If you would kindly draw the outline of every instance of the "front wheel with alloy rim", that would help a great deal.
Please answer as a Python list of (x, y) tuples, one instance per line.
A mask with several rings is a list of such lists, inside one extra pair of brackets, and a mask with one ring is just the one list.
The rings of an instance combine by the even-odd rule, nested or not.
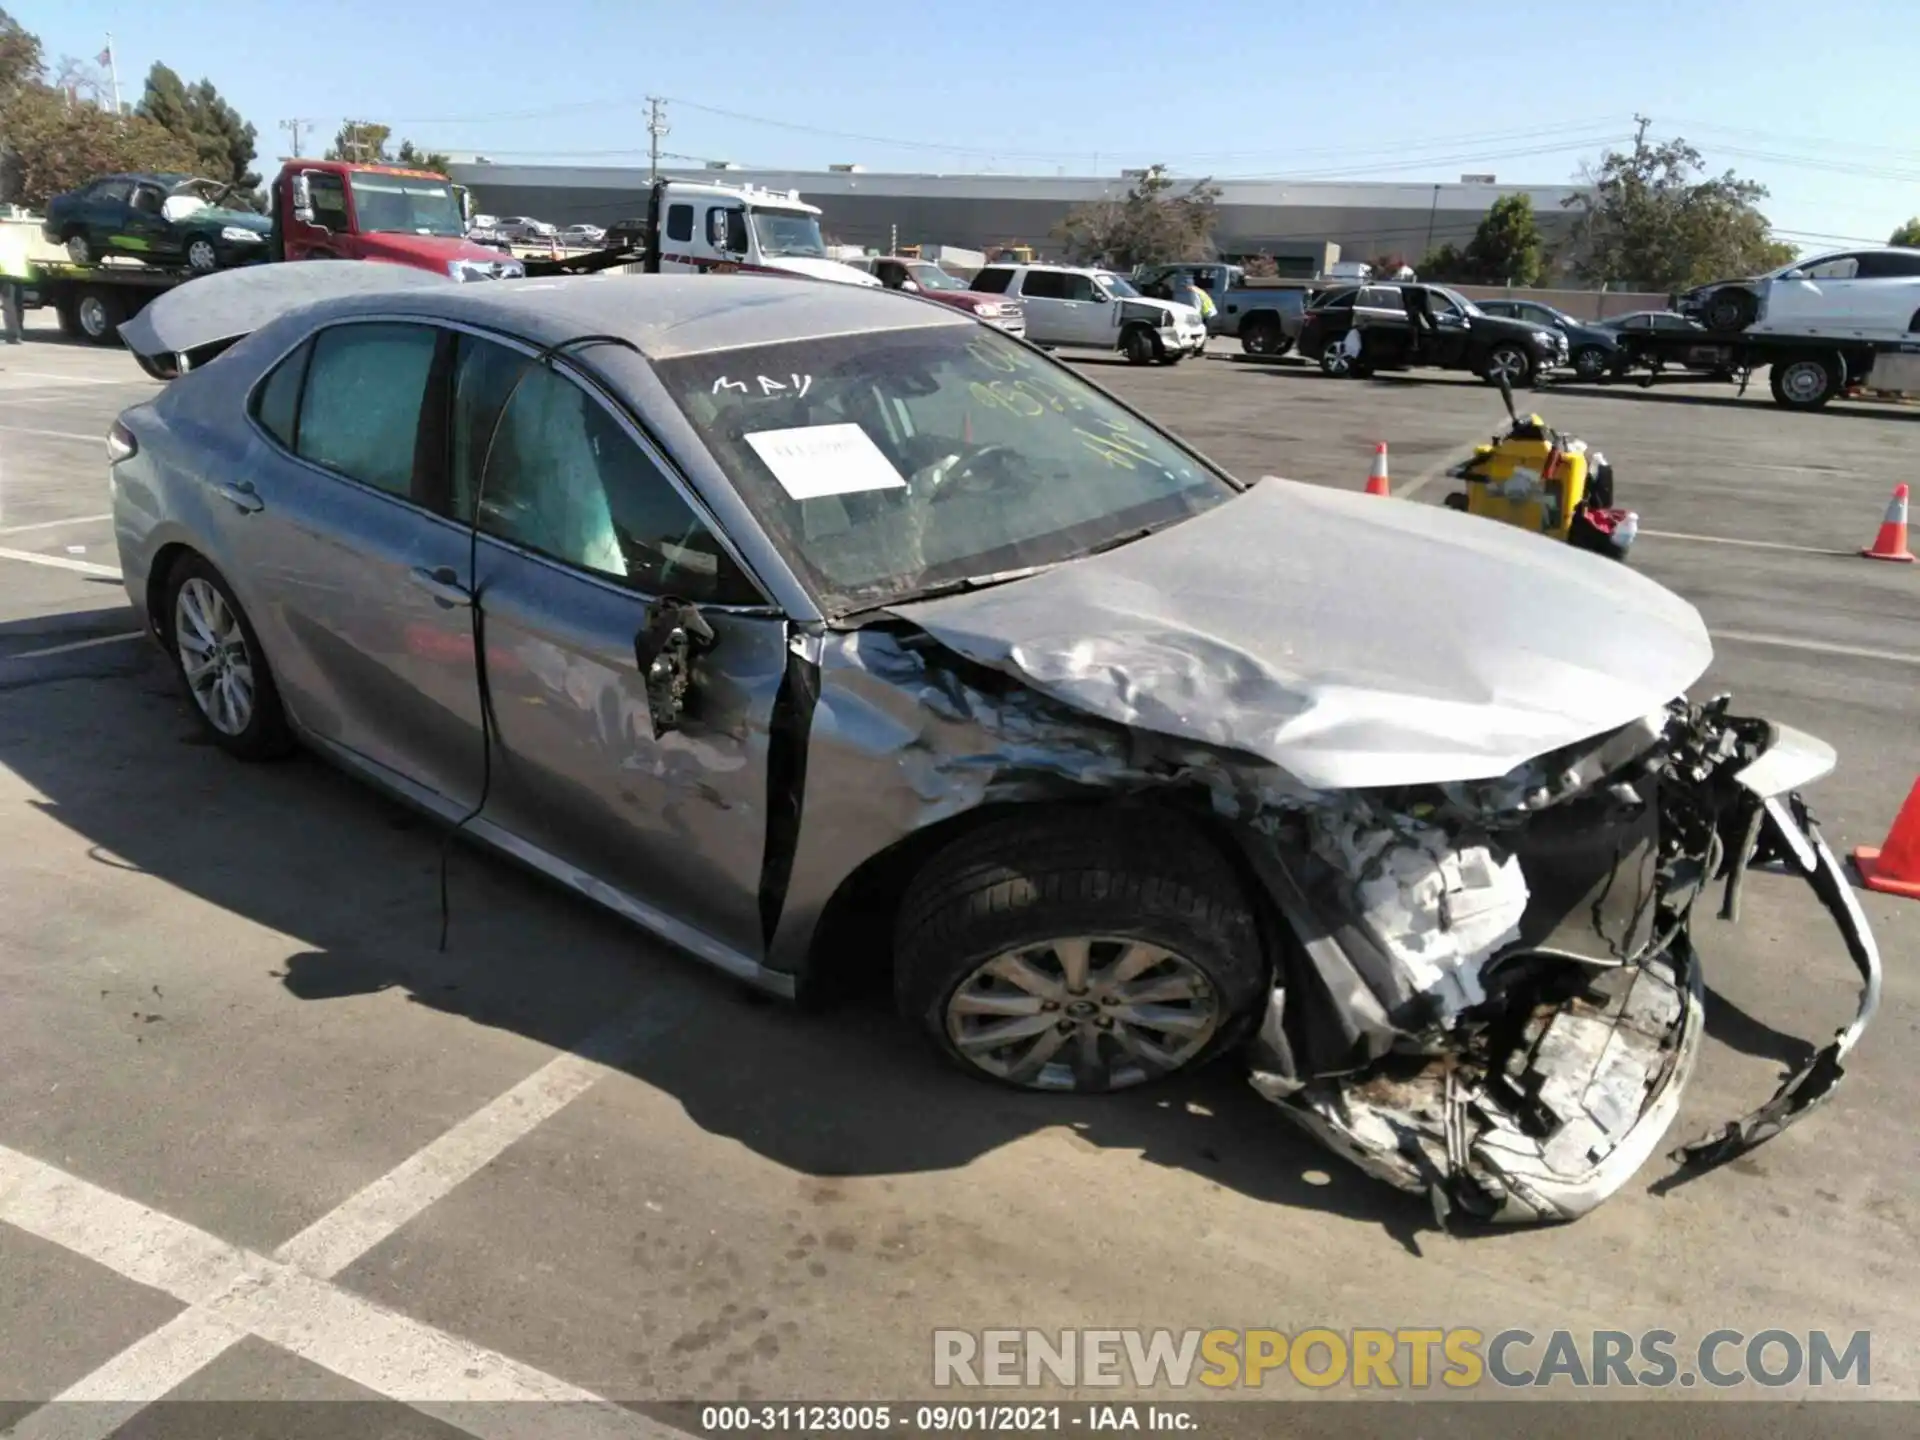
[(1502, 344), (1494, 347), (1487, 355), (1481, 375), (1488, 383), (1497, 384), (1504, 378), (1511, 387), (1523, 387), (1531, 382), (1533, 371), (1532, 357), (1517, 344)]
[(1265, 989), (1266, 966), (1255, 916), (1235, 872), (1200, 828), (1180, 815), (1143, 816), (1105, 812), (1064, 812), (992, 822), (953, 843), (915, 877), (903, 902), (896, 931), (896, 990), (904, 1012), (919, 1019), (942, 1052), (972, 1074), (1023, 1088), (1091, 1094), (1129, 1088), (1200, 1064), (1238, 1040)]
[(1835, 360), (1815, 355), (1802, 355), (1771, 365), (1770, 386), (1775, 401), (1787, 408), (1809, 410), (1821, 408), (1834, 398), (1840, 387), (1840, 377)]
[(218, 268), (218, 257), (213, 241), (202, 237), (192, 241), (186, 249), (186, 260), (189, 269), (197, 273), (208, 273)]
[(1340, 348), (1340, 343), (1336, 341), (1329, 344), (1320, 354), (1318, 363), (1324, 374), (1338, 378), (1348, 376), (1354, 369), (1352, 358)]
[(165, 616), (170, 650), (176, 669), (193, 702), (197, 717), (216, 745), (239, 758), (253, 760), (272, 758), (291, 750), (291, 736), (281, 703), (257, 636), (226, 582), (204, 558), (192, 553), (178, 560), (168, 578)]

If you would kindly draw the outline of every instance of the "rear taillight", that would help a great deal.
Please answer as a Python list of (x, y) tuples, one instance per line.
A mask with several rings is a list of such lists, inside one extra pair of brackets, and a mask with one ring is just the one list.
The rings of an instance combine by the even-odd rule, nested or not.
[(136, 454), (138, 447), (134, 434), (123, 422), (116, 420), (111, 427), (106, 440), (106, 446), (110, 464), (116, 464)]

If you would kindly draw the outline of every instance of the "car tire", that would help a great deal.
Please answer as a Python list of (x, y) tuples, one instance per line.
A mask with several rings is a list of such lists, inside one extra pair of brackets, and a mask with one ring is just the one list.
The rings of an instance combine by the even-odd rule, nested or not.
[(1327, 344), (1318, 357), (1318, 364), (1323, 373), (1333, 378), (1344, 378), (1354, 373), (1356, 368), (1352, 359), (1339, 349), (1338, 341)]
[(202, 728), (219, 748), (241, 760), (258, 761), (283, 757), (293, 749), (292, 733), (258, 636), (225, 579), (203, 556), (190, 552), (175, 563), (167, 577), (160, 620), (169, 654)]
[(80, 265), (94, 264), (98, 257), (94, 253), (89, 239), (84, 232), (76, 231), (69, 234), (64, 242), (69, 259), (74, 263)]
[(1276, 316), (1262, 313), (1245, 318), (1239, 330), (1243, 352), (1257, 357), (1270, 358), (1283, 354), (1288, 347), (1280, 321)]
[(1589, 345), (1577, 349), (1572, 356), (1572, 367), (1577, 377), (1586, 381), (1596, 381), (1606, 374), (1612, 363), (1610, 353), (1601, 346)]
[(1747, 291), (1730, 287), (1714, 293), (1704, 308), (1701, 319), (1706, 328), (1713, 333), (1737, 333), (1746, 329), (1756, 317), (1757, 305), (1754, 297)]
[(185, 256), (187, 268), (197, 274), (211, 273), (219, 268), (218, 252), (212, 240), (203, 236), (194, 238), (186, 247)]
[(1135, 325), (1123, 335), (1121, 348), (1128, 362), (1133, 365), (1142, 366), (1153, 363), (1158, 356), (1158, 346), (1151, 331), (1143, 325)]
[(1829, 403), (1840, 391), (1844, 379), (1833, 357), (1805, 352), (1774, 362), (1770, 367), (1770, 387), (1774, 400), (1783, 407), (1798, 410), (1817, 410)]
[(1167, 350), (1163, 348), (1158, 357), (1159, 363), (1168, 366), (1177, 365), (1188, 356), (1184, 350)]
[(1511, 387), (1521, 388), (1531, 385), (1534, 379), (1536, 367), (1532, 356), (1516, 342), (1502, 342), (1491, 347), (1482, 363), (1481, 376), (1487, 383), (1497, 385), (1503, 372), (1506, 376)]
[(118, 343), (118, 327), (125, 314), (121, 298), (115, 291), (105, 287), (93, 286), (81, 291), (73, 305), (76, 323), (82, 336), (94, 344), (108, 346)]
[[(978, 1077), (1021, 1088), (1096, 1093), (1126, 1088), (1202, 1064), (1239, 1040), (1267, 987), (1267, 966), (1255, 913), (1234, 869), (1198, 826), (1180, 815), (1086, 810), (983, 824), (934, 856), (908, 886), (895, 928), (895, 987), (903, 1013), (920, 1021), (945, 1057)], [(994, 1026), (1003, 1019), (1025, 1022), (1012, 1034), (993, 1044)]]

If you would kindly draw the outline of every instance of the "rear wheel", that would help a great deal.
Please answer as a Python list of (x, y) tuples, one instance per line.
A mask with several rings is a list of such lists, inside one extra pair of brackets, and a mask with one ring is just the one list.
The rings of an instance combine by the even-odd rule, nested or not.
[(1609, 366), (1609, 353), (1601, 346), (1584, 346), (1573, 352), (1572, 363), (1576, 375), (1583, 380), (1594, 380), (1604, 376)]
[(74, 309), (79, 332), (95, 344), (110, 345), (116, 342), (118, 325), (123, 317), (120, 297), (111, 290), (95, 287), (82, 292), (75, 303)]
[(1150, 364), (1157, 358), (1158, 347), (1153, 335), (1143, 324), (1129, 329), (1122, 340), (1123, 353), (1130, 364), (1142, 366)]
[(1236, 1041), (1265, 988), (1266, 967), (1254, 913), (1233, 870), (1200, 830), (1180, 816), (1129, 816), (1089, 811), (1004, 820), (984, 826), (937, 855), (909, 886), (896, 934), (896, 988), (904, 1012), (919, 1019), (943, 1054), (976, 1075), (1024, 1088), (1094, 1093), (1123, 1089), (1197, 1065)]
[(1711, 298), (1704, 311), (1703, 320), (1708, 330), (1720, 333), (1734, 333), (1745, 329), (1755, 318), (1757, 305), (1754, 297), (1747, 291), (1731, 288), (1719, 291)]
[(1240, 329), (1240, 338), (1243, 351), (1248, 354), (1263, 357), (1273, 357), (1284, 353), (1288, 345), (1279, 319), (1274, 315), (1262, 313), (1247, 317)]
[(199, 554), (187, 554), (175, 564), (167, 580), (164, 616), (174, 665), (194, 704), (198, 718), (216, 745), (239, 759), (264, 760), (290, 752), (293, 740), (274, 682), (255, 632), (224, 578)]
[(1772, 364), (1770, 376), (1770, 387), (1775, 401), (1786, 408), (1805, 410), (1818, 409), (1829, 403), (1839, 391), (1842, 381), (1838, 366), (1832, 358), (1818, 355), (1800, 355)]

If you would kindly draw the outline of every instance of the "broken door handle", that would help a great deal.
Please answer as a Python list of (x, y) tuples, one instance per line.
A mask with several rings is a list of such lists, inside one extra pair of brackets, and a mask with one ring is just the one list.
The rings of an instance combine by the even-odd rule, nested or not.
[(219, 494), (243, 513), (256, 513), (264, 508), (264, 502), (258, 495), (253, 483), (249, 481), (241, 481), (221, 486)]
[(445, 607), (471, 605), (471, 592), (459, 582), (457, 574), (450, 566), (432, 567), (415, 567), (410, 572), (411, 581)]

